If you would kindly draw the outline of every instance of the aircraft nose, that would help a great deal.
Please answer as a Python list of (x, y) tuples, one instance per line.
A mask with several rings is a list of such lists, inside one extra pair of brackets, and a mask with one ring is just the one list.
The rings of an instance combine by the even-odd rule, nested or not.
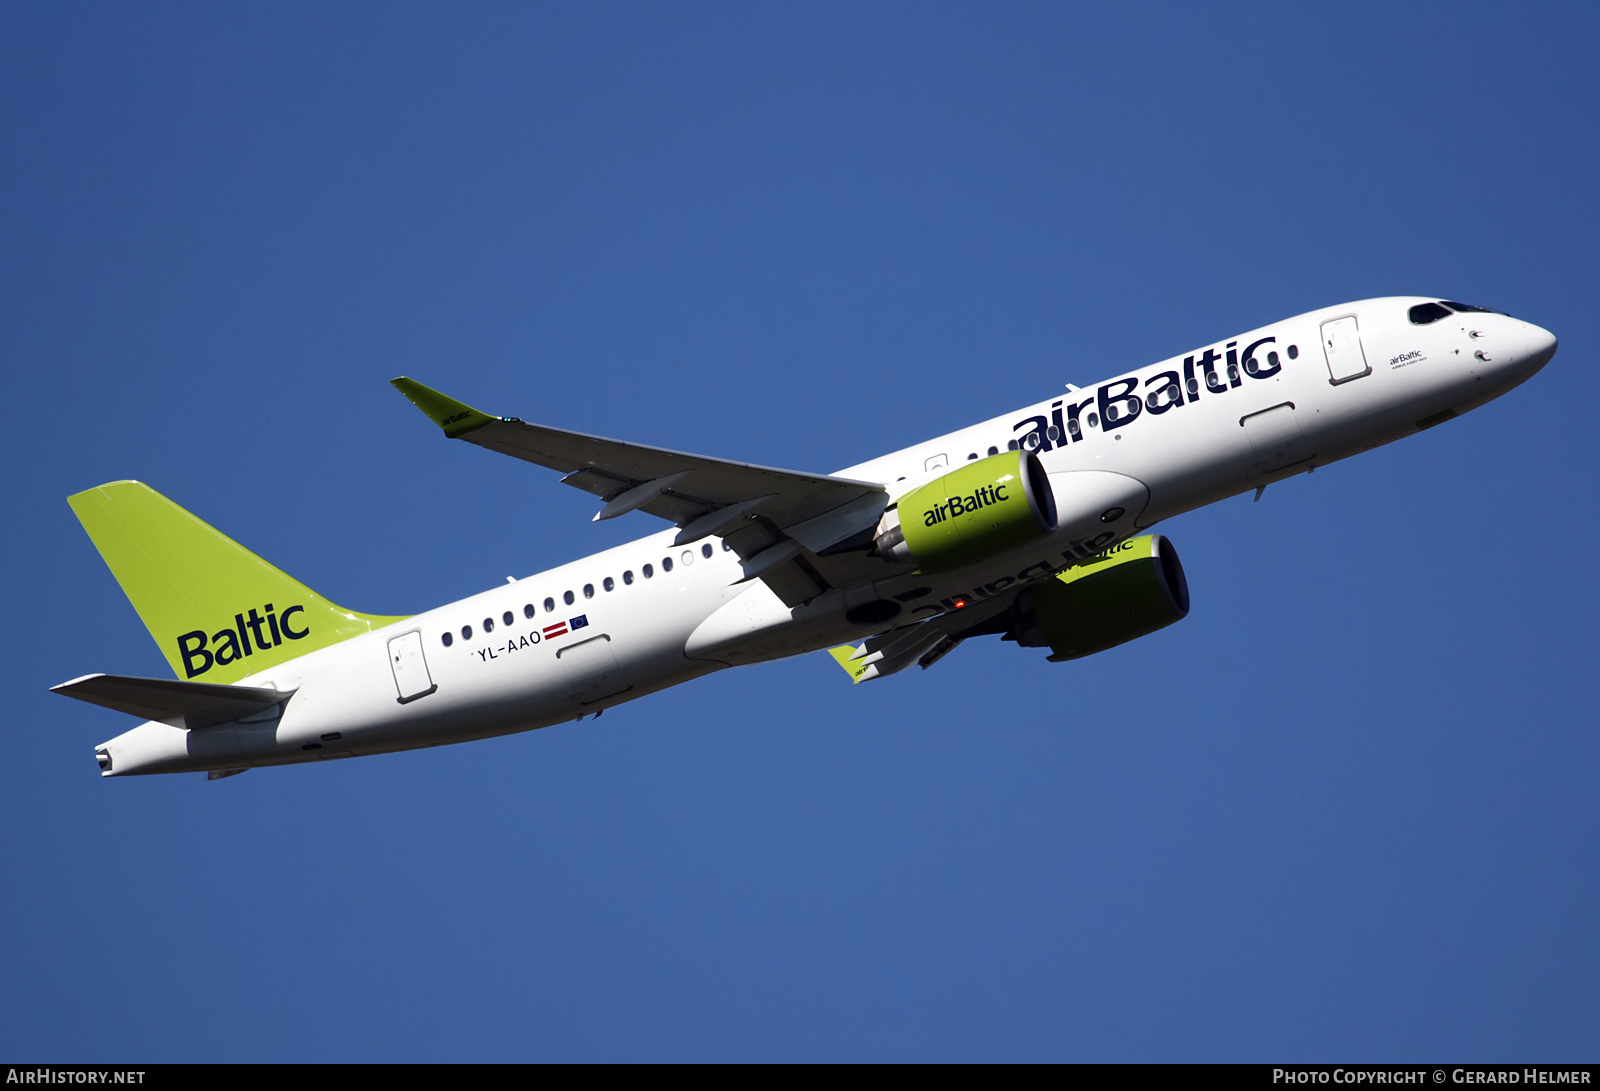
[(1523, 364), (1531, 373), (1543, 367), (1553, 356), (1559, 344), (1555, 335), (1539, 326), (1524, 322), (1523, 331), (1525, 346)]

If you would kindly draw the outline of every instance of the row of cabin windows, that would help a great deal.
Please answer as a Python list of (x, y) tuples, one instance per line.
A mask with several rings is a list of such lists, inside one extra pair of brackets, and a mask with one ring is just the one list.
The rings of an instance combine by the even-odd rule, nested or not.
[[(497, 625), (493, 616), (482, 619), (482, 630), (486, 633), (492, 633)], [(547, 614), (556, 611), (555, 597), (546, 597), (543, 601), (543, 609)], [(511, 627), (515, 621), (514, 613), (508, 610), (501, 615), (500, 624)], [(474, 634), (472, 625), (463, 625), (460, 631), (461, 640), (471, 640)], [(562, 593), (562, 602), (570, 606), (576, 602), (576, 595), (571, 589)], [(523, 611), (524, 618), (531, 619), (538, 613), (533, 603), (524, 604)], [(654, 578), (654, 565), (646, 563), (641, 567), (641, 575), (646, 579)], [(446, 648), (454, 644), (454, 636), (449, 630), (441, 633), (441, 642)], [(605, 592), (615, 591), (616, 584), (614, 579), (608, 576), (600, 584)], [(596, 593), (594, 584), (584, 584), (582, 590), (584, 599), (592, 599)], [(669, 556), (661, 559), (661, 571), (672, 572), (674, 565), (673, 559)], [(626, 585), (632, 585), (635, 581), (634, 571), (624, 570), (621, 581)], [(700, 549), (701, 555), (709, 560), (714, 552), (712, 545), (705, 542)], [(682, 563), (686, 565), (693, 562), (693, 550), (685, 550), (682, 556)], [(724, 540), (722, 547), (725, 552), (731, 549)]]

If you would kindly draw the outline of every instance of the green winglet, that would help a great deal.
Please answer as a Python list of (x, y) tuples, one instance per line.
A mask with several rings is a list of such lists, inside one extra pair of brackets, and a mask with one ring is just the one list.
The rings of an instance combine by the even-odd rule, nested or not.
[(407, 377), (400, 377), (390, 380), (392, 384), (420, 410), (443, 429), (448, 438), (457, 438), (484, 425), (500, 419), (490, 416)]
[(851, 661), (856, 651), (856, 646), (847, 645), (829, 649), (829, 653), (850, 676), (853, 684), (859, 683), (862, 675), (869, 664), (863, 664), (860, 660)]

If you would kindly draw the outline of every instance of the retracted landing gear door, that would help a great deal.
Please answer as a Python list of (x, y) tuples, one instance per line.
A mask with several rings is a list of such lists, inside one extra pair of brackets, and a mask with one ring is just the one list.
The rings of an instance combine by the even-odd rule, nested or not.
[(1325, 322), (1321, 326), (1322, 343), (1330, 373), (1330, 381), (1335, 385), (1370, 374), (1370, 367), (1366, 361), (1355, 316), (1347, 316)]
[(397, 687), (399, 703), (406, 703), (433, 693), (437, 688), (430, 675), (423, 651), (422, 636), (418, 630), (391, 638), (388, 643), (389, 659)]

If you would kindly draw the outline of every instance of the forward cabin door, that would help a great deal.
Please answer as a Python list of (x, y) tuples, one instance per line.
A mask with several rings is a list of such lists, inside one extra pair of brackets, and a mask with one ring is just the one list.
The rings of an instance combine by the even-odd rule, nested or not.
[(398, 691), (398, 702), (405, 703), (433, 693), (438, 687), (432, 680), (423, 652), (422, 635), (418, 630), (390, 638), (388, 645), (389, 659)]
[(1322, 323), (1321, 328), (1322, 341), (1332, 384), (1338, 384), (1370, 374), (1370, 367), (1365, 358), (1355, 316), (1347, 316)]

